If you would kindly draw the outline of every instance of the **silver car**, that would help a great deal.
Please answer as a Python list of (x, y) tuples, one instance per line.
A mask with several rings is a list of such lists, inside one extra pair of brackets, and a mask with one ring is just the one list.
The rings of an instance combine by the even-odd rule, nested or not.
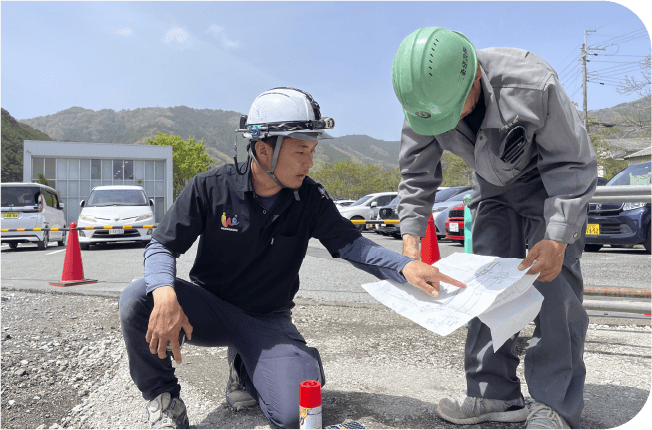
[[(3, 183), (1, 187), (1, 193), (2, 229), (65, 228), (67, 225), (63, 208), (63, 204), (59, 200), (59, 192), (48, 186), (36, 183)], [(16, 232), (2, 232), (0, 242), (8, 244), (11, 249), (16, 249), (20, 243), (35, 243), (38, 249), (43, 250), (47, 248), (50, 241), (56, 241), (58, 246), (63, 246), (66, 241), (66, 231), (18, 231)]]

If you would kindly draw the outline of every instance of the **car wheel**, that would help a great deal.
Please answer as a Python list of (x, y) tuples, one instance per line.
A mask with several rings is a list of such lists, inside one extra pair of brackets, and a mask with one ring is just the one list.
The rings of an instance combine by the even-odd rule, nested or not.
[(13, 250), (17, 249), (18, 245), (18, 243), (14, 243), (10, 242), (9, 244), (9, 248)]
[(584, 249), (585, 252), (597, 252), (601, 249), (603, 245), (601, 244), (585, 244)]
[(57, 241), (57, 246), (65, 246), (66, 242), (66, 236), (67, 232), (64, 231), (61, 240)]
[(644, 247), (647, 253), (650, 254), (652, 249), (651, 242), (651, 235), (652, 231), (651, 226), (648, 226), (648, 230), (647, 237), (646, 241), (644, 243)]
[(89, 250), (90, 246), (88, 243), (80, 243), (80, 249), (83, 250)]
[[(366, 225), (364, 224), (354, 224), (358, 230), (359, 231), (361, 232), (365, 230)], [(359, 220), (364, 221), (365, 219), (361, 217), (357, 216), (354, 217), (350, 219), (353, 220)]]
[(49, 241), (49, 233), (50, 232), (46, 231), (43, 236), (43, 241), (39, 241), (37, 242), (37, 246), (39, 250), (43, 250), (47, 249)]

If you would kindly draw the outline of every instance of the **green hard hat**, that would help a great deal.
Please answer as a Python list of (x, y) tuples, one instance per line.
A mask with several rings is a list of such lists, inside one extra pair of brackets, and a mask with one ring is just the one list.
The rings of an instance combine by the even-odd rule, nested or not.
[(473, 44), (461, 33), (436, 27), (418, 29), (403, 40), (394, 58), (392, 69), (392, 82), (395, 93), (402, 106), (406, 120), (414, 132), (423, 135), (437, 135), (453, 129), (459, 122), (463, 107), (474, 81), (477, 69), (477, 56)]

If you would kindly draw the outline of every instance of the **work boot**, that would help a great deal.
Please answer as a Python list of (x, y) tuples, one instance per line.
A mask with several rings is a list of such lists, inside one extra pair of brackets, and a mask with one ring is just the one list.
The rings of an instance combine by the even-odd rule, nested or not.
[(518, 422), (525, 421), (528, 416), (528, 410), (522, 397), (514, 400), (506, 401), (485, 398), (467, 397), (465, 395), (455, 399), (449, 398), (445, 398), (440, 401), (437, 408), (437, 412), (440, 417), (455, 424), (474, 424), (488, 421), (511, 422)]
[(184, 402), (179, 398), (173, 398), (169, 392), (166, 392), (161, 394), (147, 404), (147, 412), (148, 420), (151, 428), (189, 429), (189, 422)]
[(225, 392), (225, 397), (228, 405), (238, 411), (242, 409), (256, 405), (257, 401), (249, 393), (240, 381), (239, 375), (235, 367), (235, 362), (236, 354), (229, 349), (229, 377)]
[(540, 402), (534, 402), (531, 407), (530, 412), (527, 418), (527, 424), (526, 428), (531, 429), (569, 429), (570, 427), (566, 420), (550, 407)]

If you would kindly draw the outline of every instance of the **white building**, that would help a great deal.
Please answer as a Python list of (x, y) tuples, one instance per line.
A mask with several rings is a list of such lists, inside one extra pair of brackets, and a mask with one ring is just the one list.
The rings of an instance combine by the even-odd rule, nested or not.
[(155, 201), (154, 211), (156, 222), (159, 222), (173, 201), (172, 172), (172, 146), (166, 146), (41, 141), (25, 140), (23, 154), (24, 158), (23, 175), (23, 182), (37, 182), (40, 173), (44, 175), (49, 185), (59, 191), (68, 223), (76, 222), (80, 211), (80, 201), (87, 199), (92, 188), (101, 185), (139, 185), (143, 187), (148, 197)]

